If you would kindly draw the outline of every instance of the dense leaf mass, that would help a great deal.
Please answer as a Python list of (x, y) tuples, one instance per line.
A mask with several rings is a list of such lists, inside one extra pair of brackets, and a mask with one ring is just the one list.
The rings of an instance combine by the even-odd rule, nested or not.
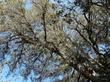
[[(35, 80), (40, 82), (44, 79), (48, 77), (51, 77), (56, 78), (55, 81), (58, 82), (92, 82), (109, 82), (110, 80), (110, 0), (54, 0), (30, 0), (31, 7), (27, 8), (25, 7), (26, 0), (4, 0), (0, 1), (0, 32), (3, 33), (8, 33), (7, 35), (1, 34), (0, 35), (0, 60), (2, 63), (4, 59), (5, 60), (4, 56), (8, 54), (10, 55), (12, 61), (8, 61), (2, 64), (7, 64), (10, 66), (10, 70), (12, 73), (15, 68), (19, 65), (20, 67), (24, 66), (23, 71), (22, 69), (21, 74), (26, 78), (32, 71), (36, 74)], [(56, 79), (60, 74), (63, 78), (62, 80)]]

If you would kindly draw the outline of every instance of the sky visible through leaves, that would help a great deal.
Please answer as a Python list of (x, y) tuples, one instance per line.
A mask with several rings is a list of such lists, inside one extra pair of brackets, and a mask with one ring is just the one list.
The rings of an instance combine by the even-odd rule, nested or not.
[[(23, 68), (23, 66), (20, 68), (19, 69), (19, 65), (15, 71), (14, 69), (14, 72), (10, 74), (9, 75), (10, 71), (9, 66), (6, 64), (4, 64), (3, 67), (0, 68), (0, 82), (32, 82), (31, 78), (35, 77), (33, 71), (31, 73), (28, 77), (27, 79), (26, 79), (20, 75), (20, 70), (23, 70), (21, 68)], [(24, 6), (26, 9), (30, 9), (32, 6), (31, 1), (30, 0), (26, 0)], [(11, 59), (9, 55), (7, 56), (5, 56), (5, 60), (3, 61), (7, 62), (5, 61), (10, 61)], [(43, 82), (52, 82), (52, 79), (50, 78), (46, 78), (46, 80), (45, 78)], [(59, 79), (62, 79), (62, 76), (59, 76)], [(33, 82), (38, 82), (36, 80)], [(13, 46), (15, 46), (14, 44)], [(0, 0), (0, 1), (1, 1), (2, 0)]]

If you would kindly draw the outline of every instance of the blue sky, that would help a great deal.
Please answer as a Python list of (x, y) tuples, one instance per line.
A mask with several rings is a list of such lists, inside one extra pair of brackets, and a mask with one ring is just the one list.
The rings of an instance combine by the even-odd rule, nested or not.
[(25, 3), (25, 5), (24, 5), (26, 9), (30, 9), (32, 7), (32, 3), (31, 0), (26, 0)]

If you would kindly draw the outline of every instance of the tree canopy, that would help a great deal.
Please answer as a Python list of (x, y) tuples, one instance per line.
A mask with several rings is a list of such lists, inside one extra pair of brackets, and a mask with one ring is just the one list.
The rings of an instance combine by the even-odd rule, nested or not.
[[(11, 33), (8, 40), (6, 38), (6, 41), (3, 40), (6, 48), (5, 49), (4, 55), (7, 53), (11, 50), (10, 45), (10, 43), (14, 41), (14, 43), (18, 45), (16, 49), (14, 49), (11, 53), (12, 60), (6, 63), (10, 66), (10, 72), (14, 70), (18, 64), (25, 67), (25, 70), (22, 71), (24, 77), (27, 77), (30, 73), (32, 69), (36, 75), (36, 77), (39, 73), (39, 77), (34, 78), (38, 81), (42, 81), (44, 78), (49, 77), (57, 77), (62, 74), (63, 78), (60, 82), (91, 82), (89, 81), (96, 82), (109, 82), (110, 80), (110, 0), (55, 0), (30, 0), (30, 4), (33, 5), (29, 8), (25, 8), (26, 2), (28, 0), (3, 0), (1, 1), (0, 2), (0, 32), (5, 32), (3, 31), (9, 32)], [(55, 81), (58, 82), (57, 78)], [(1, 37), (0, 41), (2, 41)]]

